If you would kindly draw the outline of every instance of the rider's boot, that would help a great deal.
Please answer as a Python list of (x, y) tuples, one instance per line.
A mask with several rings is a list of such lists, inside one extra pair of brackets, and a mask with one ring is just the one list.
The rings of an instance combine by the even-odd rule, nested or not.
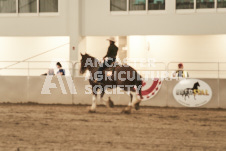
[(92, 82), (94, 82), (94, 84), (102, 85), (103, 83), (100, 81), (96, 79)]

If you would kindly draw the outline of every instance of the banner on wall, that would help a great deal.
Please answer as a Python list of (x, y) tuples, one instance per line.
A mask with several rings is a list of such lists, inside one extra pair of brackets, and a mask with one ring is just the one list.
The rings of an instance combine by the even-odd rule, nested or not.
[(186, 79), (182, 80), (174, 87), (173, 92), (174, 97), (177, 102), (184, 106), (189, 107), (198, 107), (202, 106), (206, 104), (211, 100), (212, 96), (212, 90), (210, 86), (208, 84), (201, 80), (195, 79)]
[(143, 98), (142, 101), (147, 101), (151, 99), (156, 96), (160, 89), (162, 84), (162, 81), (160, 79), (156, 78), (157, 79), (151, 79), (144, 81), (143, 80), (142, 93)]

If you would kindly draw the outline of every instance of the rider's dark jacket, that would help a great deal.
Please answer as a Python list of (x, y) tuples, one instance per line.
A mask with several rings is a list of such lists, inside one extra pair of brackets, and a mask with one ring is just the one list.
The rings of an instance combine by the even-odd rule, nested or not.
[[(105, 59), (103, 64), (101, 65), (100, 66), (98, 70), (96, 71), (101, 71), (101, 72), (108, 67), (114, 62), (116, 61), (117, 51), (118, 53), (118, 47), (113, 43), (111, 43), (108, 49), (107, 55), (103, 58), (109, 57), (108, 58), (107, 60)], [(97, 78), (97, 81), (101, 81), (102, 80), (99, 76), (99, 78)]]
[(105, 57), (114, 58), (116, 58), (118, 50), (118, 47), (113, 43), (109, 46), (107, 54)]

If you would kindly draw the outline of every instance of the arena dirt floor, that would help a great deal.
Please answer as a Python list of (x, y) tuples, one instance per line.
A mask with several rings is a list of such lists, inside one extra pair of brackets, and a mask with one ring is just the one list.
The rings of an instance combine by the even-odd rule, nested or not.
[(156, 151), (226, 151), (226, 110), (187, 109), (159, 108), (144, 107), (138, 111), (134, 111), (129, 115), (121, 114), (122, 107), (116, 107), (113, 109), (108, 109), (102, 106), (98, 108), (98, 112), (94, 114), (87, 112), (87, 106), (71, 106), (49, 105), (18, 105), (2, 104), (0, 107), (0, 151), (87, 151), (147, 151), (145, 150)]

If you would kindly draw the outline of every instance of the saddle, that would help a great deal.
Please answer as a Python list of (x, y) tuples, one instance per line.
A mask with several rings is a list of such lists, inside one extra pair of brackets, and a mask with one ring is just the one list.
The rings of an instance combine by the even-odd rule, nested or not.
[(104, 71), (104, 73), (108, 73), (106, 74), (109, 78), (109, 76), (112, 76), (115, 70), (115, 68), (119, 65), (118, 62), (112, 62), (111, 66), (110, 64), (111, 67), (107, 67)]
[[(110, 65), (110, 67), (107, 67), (103, 70), (103, 74), (104, 78), (100, 81), (95, 80), (95, 84), (96, 83), (101, 85), (103, 82), (103, 80), (107, 78), (109, 80), (109, 79), (114, 79), (113, 75), (114, 77), (114, 74), (115, 68), (119, 65), (118, 62), (112, 62)], [(113, 80), (110, 80), (111, 81)]]

